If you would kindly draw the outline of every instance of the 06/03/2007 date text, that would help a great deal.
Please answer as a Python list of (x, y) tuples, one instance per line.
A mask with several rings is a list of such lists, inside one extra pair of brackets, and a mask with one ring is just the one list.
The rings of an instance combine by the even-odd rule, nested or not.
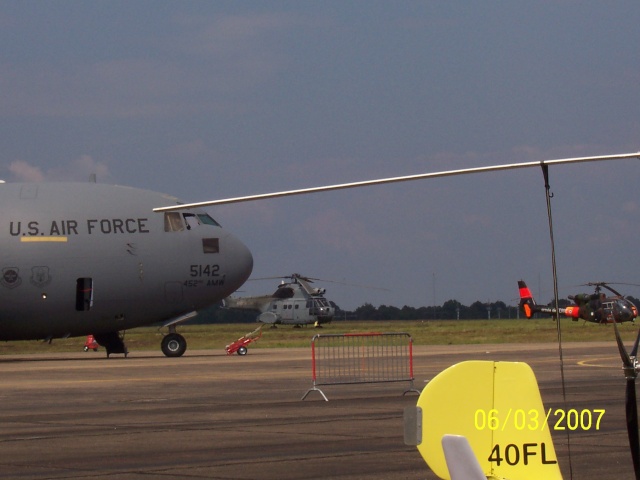
[(579, 410), (575, 409), (549, 408), (546, 412), (535, 409), (510, 409), (502, 412), (495, 409), (486, 410), (482, 409), (476, 410), (474, 417), (474, 425), (477, 430), (503, 431), (507, 428), (515, 428), (516, 430), (543, 431), (549, 423), (549, 428), (556, 431), (569, 430), (574, 431), (578, 430), (587, 431), (600, 429), (602, 419), (605, 413), (605, 409), (585, 409)]

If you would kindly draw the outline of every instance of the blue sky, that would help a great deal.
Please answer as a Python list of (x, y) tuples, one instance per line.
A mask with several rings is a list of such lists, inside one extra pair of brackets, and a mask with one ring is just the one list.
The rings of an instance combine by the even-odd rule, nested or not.
[[(541, 2), (311, 1), (232, 2), (184, 1), (0, 1), (0, 176), (8, 181), (84, 181), (95, 172), (99, 181), (151, 189), (195, 201), (458, 168), (640, 150), (640, 28), (640, 4), (634, 1), (604, 2), (545, 1)], [(467, 305), (477, 300), (515, 302), (517, 280), (524, 277), (547, 302), (551, 296), (551, 261), (542, 175), (536, 168), (376, 187), (212, 208), (208, 212), (247, 243), (255, 257), (254, 277), (299, 274), (390, 289), (385, 291), (325, 285), (329, 297), (345, 309), (365, 303), (420, 306), (456, 299)], [(551, 170), (559, 279), (563, 296), (582, 290), (577, 284), (603, 280), (640, 283), (637, 245), (640, 231), (639, 160), (557, 167)], [(251, 281), (245, 294), (269, 292), (275, 284)], [(637, 287), (625, 292), (640, 297)]]

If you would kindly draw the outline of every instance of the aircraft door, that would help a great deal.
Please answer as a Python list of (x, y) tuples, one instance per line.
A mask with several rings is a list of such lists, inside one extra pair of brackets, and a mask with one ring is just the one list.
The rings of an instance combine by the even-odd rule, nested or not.
[(302, 302), (294, 300), (285, 300), (282, 304), (282, 309), (280, 313), (282, 317), (282, 323), (297, 323), (305, 312), (304, 306), (306, 302), (302, 301)]
[(86, 311), (90, 310), (93, 306), (93, 278), (78, 278), (76, 281), (76, 311)]
[(296, 321), (306, 321), (307, 319), (308, 310), (306, 308), (306, 300), (295, 300), (293, 307), (293, 316)]
[(282, 308), (281, 312), (282, 320), (283, 323), (290, 323), (294, 320), (293, 307), (293, 302), (289, 300), (285, 300), (282, 304)]
[(281, 315), (283, 323), (297, 323), (306, 320), (307, 310), (305, 307), (306, 301), (302, 300), (285, 300), (282, 305)]

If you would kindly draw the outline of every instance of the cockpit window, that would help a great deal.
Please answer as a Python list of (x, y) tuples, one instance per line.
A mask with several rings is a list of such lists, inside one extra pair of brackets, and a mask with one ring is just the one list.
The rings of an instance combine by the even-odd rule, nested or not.
[(184, 220), (186, 224), (186, 228), (189, 230), (200, 225), (200, 222), (195, 214), (189, 213), (183, 213)]
[(164, 220), (165, 230), (167, 232), (175, 232), (187, 230), (203, 225), (208, 225), (220, 227), (220, 225), (211, 217), (207, 214), (195, 214), (187, 212), (165, 212)]
[(165, 231), (168, 232), (182, 231), (185, 229), (183, 221), (182, 216), (179, 212), (165, 212), (164, 221)]
[(316, 306), (324, 307), (328, 307), (329, 305), (326, 299), (322, 298), (317, 298), (313, 300), (315, 300)]
[(211, 225), (220, 227), (220, 224), (215, 220), (207, 214), (198, 214), (197, 216), (202, 224)]

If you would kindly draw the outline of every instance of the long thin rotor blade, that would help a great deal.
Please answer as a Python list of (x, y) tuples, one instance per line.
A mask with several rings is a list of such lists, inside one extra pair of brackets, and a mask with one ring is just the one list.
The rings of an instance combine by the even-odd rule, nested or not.
[(634, 471), (636, 480), (640, 480), (640, 438), (638, 428), (638, 420), (636, 394), (635, 378), (627, 378), (626, 391), (626, 405), (625, 405), (627, 429), (631, 454), (634, 467)]
[(613, 322), (616, 340), (619, 351), (625, 370), (625, 375), (627, 375), (627, 369), (633, 369), (634, 367), (633, 362), (626, 350), (626, 349), (620, 335), (619, 330), (617, 326), (617, 322)]
[(159, 212), (188, 209), (209, 206), (275, 198), (296, 195), (330, 191), (352, 188), (425, 179), (467, 174), (535, 167), (543, 165), (551, 165), (573, 163), (640, 158), (640, 152), (634, 153), (600, 156), (568, 158), (564, 159), (548, 160), (511, 164), (498, 165), (463, 169), (404, 176), (324, 186), (262, 194), (216, 200), (163, 207), (153, 209), (154, 212)]
[[(625, 410), (628, 435), (630, 450), (634, 467), (634, 471), (636, 480), (640, 480), (640, 435), (638, 429), (638, 416), (637, 411), (636, 388), (635, 382), (637, 377), (637, 373), (635, 363), (635, 354), (632, 352), (633, 357), (630, 357), (625, 348), (618, 329), (616, 322), (613, 322), (616, 340), (623, 364), (623, 368), (626, 380), (626, 393)], [(640, 339), (640, 331), (634, 344), (633, 351), (637, 351), (638, 339)]]
[(637, 358), (638, 346), (639, 348), (640, 340), (640, 330), (639, 330), (637, 335), (631, 352), (631, 356), (635, 358)]

